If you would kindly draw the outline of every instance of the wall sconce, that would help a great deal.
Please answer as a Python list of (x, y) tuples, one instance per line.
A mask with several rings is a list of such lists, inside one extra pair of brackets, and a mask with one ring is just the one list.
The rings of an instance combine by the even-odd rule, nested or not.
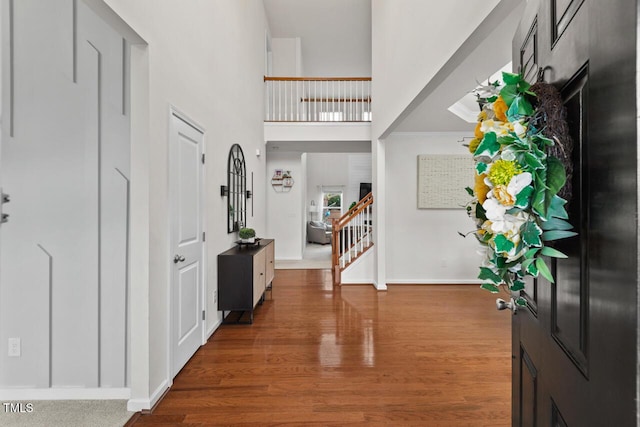
[(220, 193), (221, 197), (223, 197), (228, 196), (229, 190), (228, 191), (228, 186), (224, 185), (221, 185), (220, 188)]
[(248, 199), (252, 197), (252, 192), (249, 190), (247, 190), (246, 193), (246, 198)]

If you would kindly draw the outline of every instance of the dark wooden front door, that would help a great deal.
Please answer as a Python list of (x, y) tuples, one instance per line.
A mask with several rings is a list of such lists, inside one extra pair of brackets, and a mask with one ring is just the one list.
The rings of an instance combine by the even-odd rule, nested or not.
[(558, 243), (558, 248), (570, 256), (568, 260), (549, 260), (556, 283), (552, 285), (541, 277), (528, 283), (523, 295), (530, 304), (513, 315), (513, 426), (522, 426), (621, 427), (637, 425), (636, 381), (637, 377), (637, 286), (638, 282), (637, 183), (636, 34), (636, 0), (529, 0), (513, 44), (514, 66), (534, 82), (542, 67), (546, 82), (553, 84), (562, 92), (573, 142), (573, 194), (568, 209), (574, 229), (580, 235)]

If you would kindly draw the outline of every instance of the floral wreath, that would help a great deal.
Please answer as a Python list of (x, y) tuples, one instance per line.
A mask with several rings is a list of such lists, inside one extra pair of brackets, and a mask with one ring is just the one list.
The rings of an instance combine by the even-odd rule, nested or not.
[[(468, 144), (475, 163), (475, 183), (473, 188), (465, 188), (473, 198), (466, 206), (467, 213), (476, 222), (476, 229), (472, 232), (484, 249), (484, 259), (478, 276), (483, 282), (481, 287), (496, 294), (502, 285), (512, 292), (519, 292), (525, 288), (524, 277), (528, 275), (535, 277), (541, 275), (553, 284), (554, 279), (544, 257), (567, 258), (565, 254), (550, 246), (553, 241), (574, 236), (566, 209), (566, 191), (559, 194), (567, 181), (567, 170), (571, 174), (570, 163), (571, 145), (561, 101), (554, 87), (543, 82), (531, 86), (520, 74), (502, 73), (504, 84), (492, 83), (475, 90), (481, 107), (474, 139)], [(560, 106), (559, 113), (551, 114), (548, 99)], [(526, 300), (521, 296), (514, 301), (521, 306), (526, 306)], [(554, 122), (559, 122), (562, 132), (556, 133)], [(544, 100), (536, 94), (545, 93)]]

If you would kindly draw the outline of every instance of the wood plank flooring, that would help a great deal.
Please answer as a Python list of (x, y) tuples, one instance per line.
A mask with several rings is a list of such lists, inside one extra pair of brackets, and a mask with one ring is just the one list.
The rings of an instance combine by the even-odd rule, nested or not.
[(333, 289), (329, 270), (276, 270), (272, 298), (257, 308), (253, 325), (222, 325), (175, 378), (173, 387), (151, 415), (141, 415), (135, 426), (273, 425), (365, 425), (483, 427), (511, 426), (511, 321), (509, 313), (495, 311), (495, 297), (473, 285), (391, 285), (387, 292), (379, 292), (370, 286), (347, 286)]

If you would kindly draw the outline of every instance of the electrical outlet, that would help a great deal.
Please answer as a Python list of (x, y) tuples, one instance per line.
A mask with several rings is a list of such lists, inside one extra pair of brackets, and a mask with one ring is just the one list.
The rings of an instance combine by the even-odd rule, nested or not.
[(213, 292), (213, 302), (214, 304), (217, 303), (217, 292), (219, 291), (215, 290)]
[(8, 356), (11, 357), (20, 357), (21, 355), (21, 339), (17, 337), (13, 338), (9, 338), (8, 341)]

